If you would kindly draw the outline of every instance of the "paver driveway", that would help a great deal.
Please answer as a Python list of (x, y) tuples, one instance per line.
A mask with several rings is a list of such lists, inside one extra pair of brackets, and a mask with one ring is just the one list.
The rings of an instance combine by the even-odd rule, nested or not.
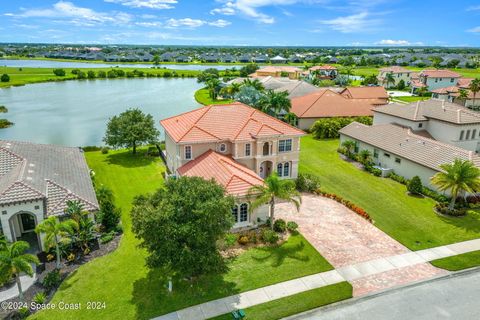
[[(299, 225), (299, 230), (318, 251), (336, 268), (355, 264), (366, 261), (411, 252), (405, 247), (379, 229), (344, 206), (333, 200), (318, 196), (310, 195), (303, 195), (300, 212), (296, 211), (292, 204), (286, 203), (281, 203), (276, 206), (276, 218), (282, 218), (286, 220), (295, 220)], [(352, 281), (355, 296), (377, 291), (398, 285), (421, 280), (446, 273), (446, 271), (434, 267), (428, 263), (424, 263), (413, 266), (400, 268)]]

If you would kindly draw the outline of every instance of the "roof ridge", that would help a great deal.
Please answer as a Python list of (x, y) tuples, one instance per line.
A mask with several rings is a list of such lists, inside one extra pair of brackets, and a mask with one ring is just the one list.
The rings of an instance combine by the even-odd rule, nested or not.
[[(94, 204), (88, 200), (81, 196), (76, 193), (73, 192), (67, 188), (59, 184), (51, 179), (44, 179), (48, 182), (47, 183), (46, 195), (48, 199), (48, 183), (54, 184), (56, 186), (66, 191), (67, 191), (67, 196), (70, 195), (72, 195), (77, 198), (94, 207), (96, 207), (98, 206)], [(61, 203), (60, 201), (59, 203)]]
[(319, 93), (317, 98), (315, 99), (314, 100), (310, 105), (299, 117), (300, 117), (307, 113), (314, 105), (327, 91), (332, 91), (328, 89), (324, 89), (324, 90), (316, 92), (311, 93), (311, 95), (317, 95), (315, 94)]
[(257, 122), (259, 121), (255, 119), (252, 119), (253, 114), (255, 113), (256, 109), (252, 108), (253, 109), (249, 115), (249, 117), (245, 119), (245, 121), (243, 125), (241, 126), (237, 133), (238, 134), (235, 134), (232, 141), (235, 141), (240, 134), (250, 121), (253, 120)]
[[(254, 178), (262, 180), (259, 176), (255, 174), (255, 175), (252, 174), (248, 171), (252, 171), (252, 172), (254, 171), (250, 169), (237, 162), (236, 160), (232, 158), (228, 160), (232, 160), (227, 164), (232, 165), (239, 170), (240, 170), (251, 177)], [(220, 158), (218, 159), (222, 162), (228, 162), (223, 158)], [(230, 169), (228, 169), (232, 174), (233, 176), (237, 176), (237, 175), (233, 173)], [(227, 157), (218, 153), (214, 151), (217, 154), (222, 157)], [(242, 180), (246, 181), (240, 177), (238, 177)]]
[(465, 149), (446, 143), (436, 140), (423, 136), (419, 135), (415, 133), (409, 128), (405, 128), (399, 127), (405, 130), (407, 130), (407, 135), (422, 140), (427, 140), (432, 143), (438, 145), (446, 147), (455, 151), (457, 151), (461, 152), (467, 155), (469, 151)]

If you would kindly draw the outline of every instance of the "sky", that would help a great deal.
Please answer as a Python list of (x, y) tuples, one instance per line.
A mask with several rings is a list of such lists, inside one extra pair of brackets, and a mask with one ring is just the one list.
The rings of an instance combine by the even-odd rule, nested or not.
[(396, 0), (157, 0), (0, 0), (0, 42), (99, 44), (191, 45), (278, 46), (463, 46), (480, 47), (480, 1)]

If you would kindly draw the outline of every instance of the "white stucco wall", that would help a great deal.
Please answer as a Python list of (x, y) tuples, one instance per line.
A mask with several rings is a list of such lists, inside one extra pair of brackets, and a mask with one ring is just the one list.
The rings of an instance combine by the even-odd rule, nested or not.
[(375, 125), (380, 124), (385, 124), (394, 123), (398, 124), (402, 126), (410, 127), (413, 130), (423, 130), (427, 129), (428, 125), (428, 121), (414, 121), (397, 117), (390, 115), (378, 112), (374, 112), (373, 124)]
[(447, 87), (454, 86), (457, 84), (458, 79), (456, 78), (433, 78), (427, 77), (427, 81), (426, 84), (428, 88), (429, 91)]
[(15, 218), (12, 219), (13, 231), (13, 236), (10, 226), (10, 218), (15, 215), (23, 212), (27, 213), (31, 213), (35, 215), (37, 225), (44, 220), (44, 213), (43, 200), (38, 201), (23, 203), (14, 204), (12, 205), (0, 206), (0, 217), (2, 228), (3, 233), (10, 242), (17, 241), (12, 237), (16, 236), (17, 237), (21, 236), (21, 229), (17, 219)]
[[(479, 152), (480, 132), (480, 125), (476, 124), (470, 125), (458, 125), (444, 122), (433, 119), (430, 119), (428, 125), (428, 131), (436, 140), (451, 144), (462, 148), (468, 150), (475, 151)], [(465, 139), (469, 130), (470, 132), (469, 139)], [(461, 131), (464, 131), (463, 137), (460, 141)], [(472, 138), (474, 131), (475, 129), (475, 136)]]

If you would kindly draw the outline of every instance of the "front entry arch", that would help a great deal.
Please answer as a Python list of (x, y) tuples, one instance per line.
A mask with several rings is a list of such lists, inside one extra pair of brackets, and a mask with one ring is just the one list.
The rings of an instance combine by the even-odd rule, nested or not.
[(272, 172), (273, 165), (272, 161), (263, 161), (260, 165), (260, 177), (263, 179), (267, 178)]
[(29, 252), (36, 253), (34, 252), (42, 251), (41, 243), (39, 235), (35, 232), (35, 228), (37, 225), (37, 219), (36, 215), (30, 212), (23, 211), (16, 213), (9, 218), (9, 223), (12, 241), (19, 241), (19, 240), (28, 242), (30, 246)]

